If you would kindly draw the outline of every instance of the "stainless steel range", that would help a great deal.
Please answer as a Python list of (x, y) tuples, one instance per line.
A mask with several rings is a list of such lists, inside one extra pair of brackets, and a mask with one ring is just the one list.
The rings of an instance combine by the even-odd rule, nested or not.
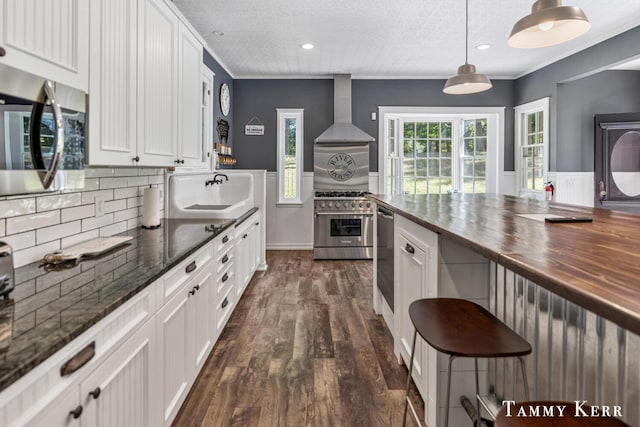
[(364, 197), (364, 192), (323, 191), (315, 193), (314, 204), (314, 259), (373, 259), (373, 212), (370, 201)]
[(349, 75), (339, 75), (334, 78), (334, 124), (316, 138), (314, 146), (314, 188), (315, 192), (314, 205), (314, 259), (373, 259), (373, 212), (370, 202), (363, 196), (369, 191), (369, 143), (375, 139), (351, 123), (351, 80)]

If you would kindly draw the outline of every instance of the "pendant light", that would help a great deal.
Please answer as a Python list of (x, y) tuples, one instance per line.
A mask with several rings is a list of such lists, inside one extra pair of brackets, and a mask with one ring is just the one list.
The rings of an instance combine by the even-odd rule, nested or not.
[(533, 3), (531, 14), (524, 17), (515, 24), (508, 40), (508, 45), (515, 48), (535, 48), (551, 46), (573, 39), (585, 33), (590, 29), (591, 25), (581, 8), (562, 5), (562, 0), (538, 0)]
[(468, 63), (468, 0), (466, 0), (466, 15), (465, 38), (465, 64), (459, 67), (456, 75), (447, 80), (443, 89), (443, 92), (449, 94), (468, 94), (480, 92), (490, 89), (492, 85), (489, 79), (485, 74), (477, 73), (475, 65)]

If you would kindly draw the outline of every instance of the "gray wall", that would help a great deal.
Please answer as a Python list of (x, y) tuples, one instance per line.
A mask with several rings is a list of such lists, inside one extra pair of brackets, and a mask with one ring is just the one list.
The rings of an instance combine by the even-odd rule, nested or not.
[[(558, 117), (559, 108), (573, 110), (569, 115), (576, 114), (576, 110), (581, 108), (581, 103), (593, 104), (594, 108), (601, 102), (592, 95), (594, 88), (587, 86), (583, 92), (578, 92), (561, 85), (590, 76), (605, 70), (610, 66), (640, 55), (640, 26), (628, 31), (554, 63), (515, 81), (515, 105), (523, 104), (547, 96), (551, 97), (550, 106), (550, 171), (593, 171), (593, 154), (583, 156), (582, 152), (585, 148), (581, 139), (573, 138), (566, 140), (559, 138), (571, 132), (577, 133), (588, 132), (584, 124), (559, 122)], [(567, 98), (560, 101), (558, 90), (571, 92), (576, 99)], [(629, 97), (639, 96), (629, 88)], [(617, 83), (611, 82), (613, 90), (617, 90)], [(563, 128), (562, 133), (558, 131), (559, 126)], [(593, 151), (592, 140), (589, 150)], [(604, 80), (598, 80), (602, 85)]]
[[(229, 131), (228, 144), (233, 146), (233, 122), (235, 101), (234, 96), (234, 81), (232, 78), (226, 71), (209, 53), (206, 49), (203, 49), (203, 61), (206, 66), (214, 72), (214, 105), (213, 128), (213, 134), (214, 142), (219, 142), (218, 135), (216, 129), (218, 118), (222, 118), (228, 121), (230, 127)], [(231, 108), (228, 116), (223, 116), (221, 112), (219, 95), (221, 86), (224, 82), (229, 86), (231, 102)]]
[[(276, 108), (304, 108), (305, 136), (304, 171), (313, 171), (313, 140), (333, 122), (333, 81), (329, 79), (313, 80), (236, 80), (234, 100), (236, 107), (234, 113), (234, 152), (238, 159), (237, 168), (276, 170)], [(378, 139), (378, 122), (370, 120), (370, 113), (376, 111), (378, 106), (506, 106), (505, 138), (505, 170), (513, 170), (513, 108), (514, 81), (493, 80), (494, 87), (489, 91), (478, 94), (461, 96), (446, 95), (441, 91), (445, 80), (352, 80), (353, 123)], [(254, 116), (258, 117), (265, 126), (265, 136), (244, 136), (244, 125)], [(377, 141), (370, 146), (370, 171), (378, 171)]]
[(594, 171), (594, 114), (619, 113), (640, 111), (640, 71), (606, 71), (581, 79), (566, 83), (558, 84), (556, 94), (557, 121), (556, 165), (557, 171)]

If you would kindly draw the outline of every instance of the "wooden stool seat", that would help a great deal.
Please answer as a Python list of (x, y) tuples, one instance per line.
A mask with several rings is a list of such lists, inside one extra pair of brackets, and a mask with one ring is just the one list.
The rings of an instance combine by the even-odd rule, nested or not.
[[(529, 402), (519, 402), (510, 406), (510, 416), (507, 416), (507, 407), (505, 406), (499, 411), (494, 424), (495, 427), (609, 427), (629, 427), (625, 422), (613, 417), (586, 417), (585, 414), (591, 414), (591, 407), (585, 404), (581, 407), (582, 411), (578, 411), (579, 417), (576, 416), (576, 402), (548, 401), (531, 401)], [(558, 416), (535, 416), (542, 413), (542, 408), (556, 408), (559, 406), (564, 408), (562, 417)], [(534, 416), (518, 416), (519, 411), (523, 411), (521, 415), (533, 414)], [(535, 407), (540, 408), (538, 413), (534, 411)], [(598, 410), (598, 414), (602, 414), (602, 410)], [(559, 412), (555, 410), (555, 415)]]
[(460, 357), (478, 357), (482, 358), (497, 357), (510, 357), (528, 355), (532, 350), (530, 344), (484, 308), (468, 300), (447, 298), (419, 299), (410, 304), (409, 315), (418, 333), (429, 345), (441, 352)]
[(432, 347), (441, 352), (449, 355), (444, 427), (448, 427), (452, 366), (453, 360), (458, 357), (474, 357), (475, 365), (476, 405), (478, 427), (480, 423), (480, 408), (478, 358), (493, 358), (518, 357), (521, 367), (526, 399), (529, 398), (525, 365), (523, 356), (531, 353), (532, 349), (530, 344), (484, 308), (468, 300), (448, 298), (418, 299), (409, 305), (409, 316), (414, 326), (414, 332), (406, 393), (403, 426), (405, 425), (408, 405), (408, 392), (411, 379), (414, 357), (416, 338), (417, 333)]

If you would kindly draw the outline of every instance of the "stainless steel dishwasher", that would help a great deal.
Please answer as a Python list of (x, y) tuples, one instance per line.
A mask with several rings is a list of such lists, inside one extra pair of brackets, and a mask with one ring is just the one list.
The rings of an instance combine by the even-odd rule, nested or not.
[(393, 212), (378, 205), (377, 212), (377, 269), (376, 273), (377, 279), (377, 285), (392, 311), (394, 310), (394, 219)]

